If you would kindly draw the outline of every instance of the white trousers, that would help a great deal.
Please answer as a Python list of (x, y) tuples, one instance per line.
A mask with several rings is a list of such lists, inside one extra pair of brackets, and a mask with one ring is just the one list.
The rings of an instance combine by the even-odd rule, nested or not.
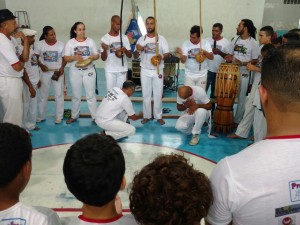
[(38, 118), (42, 120), (46, 120), (47, 107), (49, 92), (51, 84), (53, 85), (55, 101), (55, 109), (56, 119), (63, 119), (64, 107), (64, 75), (61, 75), (58, 80), (59, 81), (55, 81), (51, 79), (51, 76), (47, 75), (42, 72), (41, 73), (41, 86), (39, 90), (38, 103)]
[[(163, 84), (163, 75), (160, 79), (159, 76), (156, 70), (150, 70), (141, 68), (141, 83), (142, 87), (143, 105), (143, 117), (147, 119), (151, 119), (152, 118), (151, 97), (153, 92), (154, 109), (153, 107), (153, 110), (154, 118), (157, 119), (161, 119), (162, 117), (162, 106)], [(161, 69), (159, 74), (163, 74), (163, 70)]]
[(98, 126), (105, 130), (106, 135), (110, 135), (111, 136), (116, 140), (135, 134), (136, 130), (136, 129), (134, 126), (127, 123), (126, 122), (127, 118), (128, 118), (126, 113), (125, 112), (121, 112), (115, 119), (108, 121), (103, 122), (99, 117), (96, 118), (96, 122)]
[(96, 72), (94, 68), (95, 67), (92, 67), (86, 70), (80, 70), (76, 68), (70, 68), (69, 77), (70, 75), (70, 81), (72, 89), (72, 118), (76, 120), (79, 116), (80, 107), (82, 92), (82, 86), (83, 84), (85, 90), (87, 101), (88, 107), (92, 118), (95, 119), (96, 110), (97, 108), (97, 104), (95, 92)]
[[(23, 84), (23, 107), (23, 127), (28, 130), (32, 130), (36, 127), (37, 101), (37, 97), (31, 98), (28, 86), (24, 83)], [(33, 87), (36, 91), (37, 89), (37, 85), (33, 85)]]
[(201, 133), (201, 129), (205, 121), (209, 121), (208, 120), (210, 117), (210, 111), (203, 108), (199, 108), (193, 113), (195, 114), (189, 115), (188, 113), (184, 113), (184, 114), (180, 116), (176, 123), (175, 127), (177, 130), (182, 132), (186, 134), (199, 134)]
[(248, 96), (248, 98), (245, 105), (245, 111), (242, 119), (239, 124), (235, 133), (237, 135), (244, 138), (248, 138), (251, 128), (253, 124), (254, 118), (254, 111), (255, 107), (253, 106), (253, 102), (258, 86), (257, 84), (253, 84), (252, 87), (251, 91)]
[(187, 86), (199, 86), (203, 88), (205, 90), (206, 90), (207, 76), (208, 75), (206, 75), (201, 77), (193, 76), (185, 76), (184, 85)]
[(266, 119), (263, 113), (261, 104), (260, 100), (259, 91), (257, 88), (254, 102), (254, 120), (253, 124), (254, 136), (254, 142), (257, 142), (265, 138), (267, 133), (267, 124)]
[(123, 88), (122, 87), (124, 82), (126, 81), (127, 77), (127, 72), (107, 72), (105, 73), (106, 81), (106, 91), (108, 91), (115, 87)]
[(236, 113), (235, 112), (234, 121), (236, 123), (240, 123), (240, 122), (242, 119), (245, 111), (246, 95), (248, 87), (249, 81), (249, 71), (246, 70), (246, 67), (242, 66), (244, 67), (240, 67), (240, 92), (238, 98)]
[(21, 78), (7, 77), (0, 77), (0, 123), (4, 122), (11, 123), (17, 125), (21, 127), (22, 126), (23, 112), (23, 104), (22, 95), (23, 87), (23, 83)]

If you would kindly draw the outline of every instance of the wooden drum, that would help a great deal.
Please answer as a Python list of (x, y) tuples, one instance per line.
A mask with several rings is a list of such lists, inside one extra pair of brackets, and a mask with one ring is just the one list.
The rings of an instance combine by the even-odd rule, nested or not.
[(214, 113), (214, 121), (213, 130), (217, 132), (221, 132), (226, 133), (232, 132), (234, 128), (233, 109), (234, 102), (239, 92), (240, 80), (240, 69), (238, 65), (230, 63), (222, 63), (219, 67), (217, 74), (216, 81), (215, 92), (217, 107)]

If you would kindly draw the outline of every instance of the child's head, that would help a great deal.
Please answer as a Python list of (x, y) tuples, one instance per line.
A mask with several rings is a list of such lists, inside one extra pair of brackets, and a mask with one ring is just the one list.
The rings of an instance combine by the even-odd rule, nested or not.
[(198, 222), (207, 215), (210, 206), (213, 200), (212, 192), (209, 179), (202, 173), (194, 169), (187, 159), (180, 155), (172, 154), (174, 155), (165, 155), (159, 156), (152, 162), (146, 166), (134, 177), (130, 193), (130, 209), (136, 220), (143, 225), (159, 225), (163, 224), (182, 225), (191, 225)]
[(85, 204), (100, 207), (113, 200), (121, 187), (125, 186), (125, 181), (124, 177), (125, 169), (125, 160), (121, 148), (114, 139), (110, 136), (95, 134), (91, 134), (79, 140), (72, 145), (68, 151), (64, 160), (63, 171), (66, 184), (71, 193), (79, 200)]
[(15, 193), (19, 193), (23, 191), (27, 184), (29, 180), (31, 172), (31, 166), (32, 146), (30, 137), (28, 133), (24, 129), (12, 124), (6, 123), (0, 123), (0, 189), (4, 189), (9, 187), (13, 182), (13, 190), (10, 188), (10, 191), (14, 191)]

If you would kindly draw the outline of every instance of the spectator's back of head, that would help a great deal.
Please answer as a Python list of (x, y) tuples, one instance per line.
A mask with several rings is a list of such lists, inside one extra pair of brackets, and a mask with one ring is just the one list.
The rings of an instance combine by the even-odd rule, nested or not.
[(103, 206), (114, 199), (121, 186), (125, 171), (125, 160), (121, 148), (113, 138), (109, 136), (96, 134), (91, 134), (79, 140), (72, 145), (68, 151), (64, 160), (63, 171), (66, 184), (71, 193), (79, 200), (85, 204), (99, 207)]
[[(0, 188), (3, 188), (10, 184), (18, 175), (24, 167), (26, 163), (30, 163), (32, 154), (32, 146), (30, 137), (28, 133), (24, 129), (12, 124), (6, 123), (0, 123)], [(28, 171), (28, 176), (20, 188), (20, 193), (24, 188), (29, 180), (31, 169), (31, 163), (30, 165), (30, 171)]]
[(199, 223), (202, 218), (206, 216), (213, 199), (210, 183), (207, 177), (202, 173), (194, 169), (187, 159), (180, 155), (163, 155), (158, 157), (152, 162), (146, 166), (134, 177), (130, 193), (130, 209), (136, 220), (143, 225), (160, 225), (164, 224), (173, 225), (191, 225), (195, 223)]
[(300, 88), (299, 90), (300, 82), (300, 41), (296, 41), (284, 45), (268, 54), (268, 57), (264, 58), (261, 71), (262, 75), (262, 79), (261, 84), (268, 92), (277, 106), (279, 110), (283, 111), (291, 107), (295, 110), (299, 111), (300, 107)]
[(295, 41), (300, 41), (300, 29), (295, 28), (295, 29), (290, 30), (285, 34), (283, 35), (286, 40), (286, 42)]

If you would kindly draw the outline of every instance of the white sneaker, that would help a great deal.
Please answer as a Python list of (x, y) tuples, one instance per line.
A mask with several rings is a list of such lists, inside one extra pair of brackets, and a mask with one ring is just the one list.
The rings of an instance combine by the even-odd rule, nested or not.
[(36, 121), (38, 123), (44, 121), (45, 121), (45, 119), (37, 118)]
[(189, 143), (189, 145), (192, 145), (193, 146), (198, 144), (199, 142), (199, 135), (198, 134), (194, 134), (191, 139)]
[(62, 120), (57, 118), (56, 117), (55, 124), (59, 124), (63, 121)]

